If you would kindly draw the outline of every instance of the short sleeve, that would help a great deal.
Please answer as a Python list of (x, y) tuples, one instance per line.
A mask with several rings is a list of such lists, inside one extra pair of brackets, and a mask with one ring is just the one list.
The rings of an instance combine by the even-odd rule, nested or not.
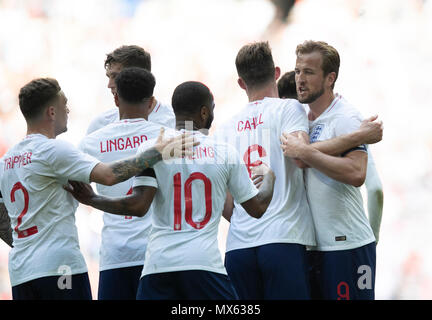
[(255, 186), (250, 178), (246, 167), (241, 161), (237, 151), (231, 146), (227, 145), (228, 147), (227, 153), (229, 158), (227, 165), (229, 166), (228, 183), (228, 188), (234, 199), (238, 203), (242, 203), (249, 200), (258, 194), (258, 190)]
[(145, 170), (138, 176), (133, 177), (133, 187), (144, 186), (148, 186), (156, 188), (158, 188), (158, 184), (157, 182), (155, 173), (153, 169), (149, 168)]
[(334, 127), (334, 132), (336, 136), (338, 136), (351, 133), (351, 132), (355, 131), (359, 128), (361, 124), (361, 120), (358, 116), (354, 115), (350, 115), (350, 116), (343, 117), (339, 117), (335, 120)]
[(297, 101), (293, 99), (287, 99), (286, 103), (280, 108), (280, 112), (279, 119), (281, 122), (281, 133), (291, 133), (297, 131), (303, 131), (307, 133), (309, 132), (309, 127), (307, 115), (305, 110), (302, 104)]
[[(359, 128), (361, 124), (361, 120), (359, 116), (355, 115), (349, 115), (351, 116), (337, 118), (335, 123), (334, 126), (334, 130), (335, 136), (338, 136), (347, 134), (351, 133)], [(342, 154), (342, 157), (353, 151), (360, 151), (367, 152), (367, 146), (363, 144), (363, 145), (358, 146), (348, 150)]]
[(90, 175), (93, 169), (100, 161), (93, 157), (79, 150), (66, 141), (56, 140), (52, 154), (49, 161), (56, 175), (72, 180), (88, 183), (90, 182)]

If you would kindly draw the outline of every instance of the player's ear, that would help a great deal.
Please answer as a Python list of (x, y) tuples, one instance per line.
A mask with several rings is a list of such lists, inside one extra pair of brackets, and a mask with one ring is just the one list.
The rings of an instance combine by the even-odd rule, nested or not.
[(208, 107), (203, 105), (202, 107), (201, 105), (200, 113), (201, 119), (205, 121), (208, 119), (210, 112)]
[(147, 100), (149, 100), (148, 103), (148, 108), (151, 109), (155, 100), (154, 96), (151, 97)]
[(327, 82), (329, 87), (333, 86), (336, 80), (336, 74), (335, 72), (331, 72), (327, 75), (326, 79), (327, 77)]
[(246, 85), (242, 78), (238, 78), (238, 81), (237, 81), (240, 87), (244, 90), (246, 90)]
[(52, 105), (51, 105), (47, 107), (45, 112), (47, 116), (50, 120), (54, 120), (56, 115), (56, 107)]
[(281, 70), (279, 66), (278, 68), (276, 65), (275, 70), (275, 80), (278, 80), (281, 74)]
[(117, 107), (119, 107), (119, 98), (117, 93), (114, 93), (114, 100)]

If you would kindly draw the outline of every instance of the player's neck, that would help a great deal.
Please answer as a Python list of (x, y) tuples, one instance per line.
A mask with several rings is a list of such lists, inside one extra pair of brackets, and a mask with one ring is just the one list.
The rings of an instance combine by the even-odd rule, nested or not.
[(262, 100), (267, 97), (272, 98), (279, 98), (279, 97), (276, 85), (272, 83), (272, 84), (266, 86), (262, 88), (250, 90), (246, 90), (249, 101), (250, 102)]
[(56, 137), (54, 127), (48, 126), (50, 127), (46, 126), (32, 124), (28, 124), (27, 127), (27, 135), (36, 134), (41, 134), (45, 136), (50, 139), (55, 139)]
[(129, 105), (125, 106), (121, 105), (123, 106), (119, 106), (119, 118), (120, 120), (127, 119), (132, 119), (143, 118), (147, 120), (148, 120), (149, 110), (147, 106), (139, 105)]
[(308, 104), (310, 109), (309, 118), (312, 121), (318, 118), (330, 105), (331, 104), (335, 97), (333, 91), (327, 91), (329, 92), (324, 92), (324, 94), (322, 95), (313, 102)]
[(193, 119), (185, 117), (180, 117), (176, 116), (176, 129), (179, 130), (184, 129), (190, 131), (198, 131), (199, 129), (198, 127), (193, 120)]

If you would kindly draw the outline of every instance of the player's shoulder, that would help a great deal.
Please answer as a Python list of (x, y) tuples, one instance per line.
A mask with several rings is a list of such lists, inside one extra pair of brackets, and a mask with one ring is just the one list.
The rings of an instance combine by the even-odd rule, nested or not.
[(30, 148), (34, 150), (34, 151), (45, 152), (49, 149), (61, 149), (73, 147), (72, 143), (69, 142), (60, 138), (49, 138), (41, 134), (36, 134), (25, 137), (21, 142), (16, 145), (16, 148)]
[(115, 122), (112, 122), (105, 125), (95, 129), (95, 130), (88, 133), (81, 141), (80, 145), (81, 145), (92, 142), (92, 141), (100, 139), (100, 137), (108, 137), (115, 127)]
[(337, 94), (333, 103), (334, 103), (334, 113), (333, 113), (336, 118), (346, 118), (344, 119), (351, 118), (362, 119), (363, 117), (357, 107), (347, 100), (341, 95)]
[(118, 109), (117, 107), (113, 107), (103, 112), (94, 118), (90, 123), (87, 130), (87, 134), (89, 134), (112, 122), (116, 121), (119, 117)]
[(219, 135), (214, 135), (212, 136), (208, 136), (200, 137), (200, 141), (203, 146), (211, 146), (213, 149), (216, 155), (219, 159), (223, 158), (227, 159), (236, 158), (238, 155), (238, 150), (228, 141), (223, 137)]
[(282, 108), (280, 109), (288, 108), (293, 109), (304, 110), (304, 106), (297, 100), (296, 99), (284, 98), (286, 99), (278, 98), (266, 98), (265, 101), (273, 106), (272, 110), (273, 109)]
[(119, 110), (117, 107), (113, 107), (104, 111), (94, 118), (94, 120), (104, 120), (102, 119), (110, 120), (114, 118), (118, 118), (119, 114)]
[(298, 100), (294, 99), (289, 99), (273, 98), (267, 97), (263, 100), (264, 108), (265, 112), (269, 114), (272, 118), (277, 119), (281, 119), (288, 116), (298, 115), (302, 115), (306, 116), (306, 112), (304, 107)]
[(39, 159), (42, 161), (47, 160), (51, 161), (55, 161), (56, 159), (64, 157), (65, 155), (69, 155), (78, 149), (69, 141), (57, 138), (53, 139), (45, 138), (41, 138), (33, 140), (27, 147), (31, 149), (32, 155), (32, 159)]
[(137, 127), (144, 127), (148, 129), (149, 130), (157, 130), (157, 133), (159, 133), (160, 128), (164, 127), (165, 131), (170, 130), (175, 130), (174, 128), (168, 127), (165, 125), (149, 120), (144, 120), (146, 121), (137, 122)]
[(60, 139), (47, 139), (49, 140), (45, 142), (46, 147), (54, 150), (57, 152), (62, 152), (68, 150), (75, 150), (76, 148), (72, 143), (66, 140)]
[(164, 127), (164, 138), (170, 138), (182, 134), (182, 132), (172, 128), (163, 126), (156, 124), (151, 123), (153, 124), (152, 125), (159, 130), (157, 133), (156, 137), (148, 139), (148, 140), (142, 142), (138, 148), (138, 152), (141, 152), (145, 150), (151, 146), (154, 145), (157, 140), (159, 136), (160, 129)]
[(153, 113), (157, 114), (158, 113), (166, 113), (166, 112), (174, 114), (173, 109), (171, 104), (165, 103), (158, 100), (155, 107), (153, 111)]

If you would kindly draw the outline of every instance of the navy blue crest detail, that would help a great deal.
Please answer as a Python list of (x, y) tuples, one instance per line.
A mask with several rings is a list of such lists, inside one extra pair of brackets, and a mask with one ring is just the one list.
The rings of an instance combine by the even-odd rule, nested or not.
[(313, 127), (312, 132), (310, 136), (310, 143), (316, 142), (321, 134), (325, 126), (324, 124), (317, 124), (317, 125)]

